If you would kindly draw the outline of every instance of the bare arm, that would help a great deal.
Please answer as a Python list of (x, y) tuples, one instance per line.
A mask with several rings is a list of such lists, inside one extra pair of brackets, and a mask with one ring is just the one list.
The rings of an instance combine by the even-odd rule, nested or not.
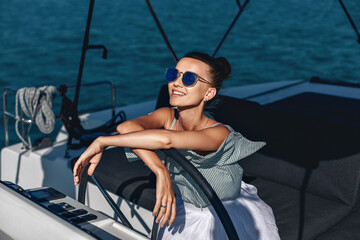
[[(92, 175), (101, 158), (103, 149), (108, 146), (119, 146), (137, 149), (145, 149), (150, 150), (174, 148), (185, 149), (190, 149), (200, 151), (214, 151), (219, 147), (230, 131), (226, 127), (220, 126), (214, 127), (199, 131), (176, 131), (152, 129), (132, 132), (114, 136), (104, 137), (100, 137), (95, 140), (78, 159), (74, 166), (74, 181), (76, 185), (79, 183), (81, 175), (87, 164), (91, 164), (88, 171), (89, 175)], [(157, 157), (151, 153), (150, 153), (144, 151), (139, 154), (144, 157), (144, 161), (149, 163), (151, 169), (154, 169), (154, 172), (161, 172), (164, 167)]]
[[(190, 149), (198, 151), (216, 151), (229, 133), (229, 131), (225, 126), (219, 126), (197, 131), (173, 131), (161, 129), (153, 129), (141, 130), (113, 136), (105, 137), (100, 137), (96, 139), (80, 157), (74, 167), (75, 184), (77, 184), (84, 168), (90, 162), (89, 174), (92, 174), (100, 159), (102, 151), (106, 146), (118, 146), (127, 147), (135, 149), (145, 149), (150, 150), (176, 148), (181, 149)], [(160, 164), (158, 160), (152, 160), (153, 158), (146, 156), (156, 156), (145, 152), (140, 152), (149, 164), (149, 166), (155, 173), (159, 170), (164, 169), (163, 165)]]
[[(135, 153), (141, 158), (154, 173), (156, 176), (156, 203), (153, 210), (153, 215), (159, 212), (156, 222), (158, 222), (163, 218), (161, 226), (163, 227), (169, 220), (169, 226), (174, 222), (176, 215), (176, 200), (169, 171), (167, 169), (158, 157), (153, 151), (142, 149), (132, 148)], [(117, 127), (117, 131), (122, 135), (133, 132), (141, 131), (147, 129), (163, 128), (166, 124), (169, 116), (174, 117), (170, 114), (174, 111), (170, 109), (159, 109), (152, 114), (134, 119), (121, 124)], [(108, 139), (99, 138), (93, 142), (77, 161), (74, 167), (74, 181), (76, 186), (80, 181), (80, 177), (87, 164), (91, 163), (87, 174), (92, 175), (101, 158), (102, 152), (106, 144), (99, 144), (102, 139), (107, 141), (110, 140), (109, 145), (120, 146), (125, 144), (118, 144), (118, 139), (114, 138)]]
[[(153, 217), (160, 209), (156, 222), (160, 221), (162, 217), (164, 217), (162, 222), (161, 227), (163, 227), (169, 219), (169, 226), (174, 222), (176, 215), (176, 200), (169, 171), (168, 170), (159, 158), (156, 153), (150, 150), (132, 148), (133, 152), (141, 158), (156, 176), (156, 202), (153, 211)], [(162, 114), (169, 115), (169, 109), (161, 109), (156, 112), (150, 115), (134, 119), (121, 124), (117, 127), (117, 131), (122, 134), (154, 128), (160, 128), (167, 123), (159, 119)], [(166, 206), (166, 208), (160, 207), (161, 205)]]
[(133, 148), (153, 150), (160, 149), (178, 148), (179, 149), (189, 149), (201, 151), (216, 151), (230, 131), (221, 126), (218, 127), (210, 128), (198, 131), (174, 131), (162, 129), (148, 129), (141, 131), (132, 132), (124, 134), (106, 137), (100, 137), (96, 140), (102, 148), (109, 146), (119, 146)]
[[(145, 116), (128, 122), (119, 126), (117, 130), (122, 134), (114, 136), (97, 138), (79, 158), (74, 167), (74, 180), (75, 184), (79, 183), (82, 172), (88, 163), (91, 163), (88, 172), (91, 176), (101, 158), (103, 149), (108, 146), (115, 146), (128, 147), (134, 149), (135, 153), (140, 157), (157, 176), (157, 198), (155, 207), (153, 213), (154, 215), (160, 208), (160, 212), (156, 221), (158, 221), (164, 216), (162, 226), (166, 224), (168, 218), (171, 214), (169, 225), (174, 221), (176, 214), (176, 205), (169, 172), (162, 163), (155, 153), (150, 150), (174, 148), (185, 149), (190, 149), (200, 151), (216, 151), (230, 131), (227, 128), (221, 125), (203, 130), (197, 131), (172, 131), (158, 128), (164, 127), (168, 122), (164, 116), (160, 116), (168, 109), (158, 111), (150, 116)], [(167, 206), (161, 209), (160, 205)]]

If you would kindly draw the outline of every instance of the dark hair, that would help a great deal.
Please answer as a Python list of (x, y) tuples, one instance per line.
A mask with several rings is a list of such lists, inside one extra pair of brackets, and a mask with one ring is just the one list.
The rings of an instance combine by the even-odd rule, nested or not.
[(205, 63), (209, 66), (210, 66), (210, 74), (212, 75), (213, 83), (212, 85), (218, 90), (220, 89), (223, 81), (224, 80), (228, 78), (230, 73), (231, 73), (231, 66), (227, 59), (223, 57), (220, 57), (216, 58), (209, 55), (205, 53), (199, 52), (189, 52), (183, 57), (187, 57), (191, 58), (196, 59)]

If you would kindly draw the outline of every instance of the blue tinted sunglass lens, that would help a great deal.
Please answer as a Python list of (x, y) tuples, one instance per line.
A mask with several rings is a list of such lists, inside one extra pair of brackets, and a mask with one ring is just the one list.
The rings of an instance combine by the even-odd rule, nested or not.
[(185, 72), (183, 75), (182, 81), (185, 86), (190, 86), (194, 84), (197, 78), (197, 75), (193, 73), (189, 72)]
[(169, 82), (171, 82), (177, 79), (178, 75), (178, 70), (176, 69), (168, 69), (166, 72), (166, 80)]

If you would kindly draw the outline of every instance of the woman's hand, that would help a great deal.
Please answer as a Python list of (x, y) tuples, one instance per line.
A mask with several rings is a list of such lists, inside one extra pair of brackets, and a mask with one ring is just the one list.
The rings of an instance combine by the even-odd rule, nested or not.
[(162, 218), (161, 227), (165, 226), (169, 219), (169, 226), (174, 222), (176, 215), (176, 202), (175, 195), (173, 190), (172, 183), (169, 171), (166, 169), (161, 171), (156, 174), (156, 201), (155, 206), (153, 212), (154, 217), (159, 211), (159, 213), (155, 221), (158, 223)]
[(102, 146), (101, 142), (100, 137), (93, 141), (93, 142), (85, 151), (79, 158), (76, 162), (73, 169), (74, 178), (74, 182), (75, 186), (79, 184), (80, 183), (80, 179), (83, 171), (89, 163), (91, 164), (88, 170), (88, 175), (90, 176), (93, 174), (96, 167), (100, 161), (103, 152), (104, 146)]

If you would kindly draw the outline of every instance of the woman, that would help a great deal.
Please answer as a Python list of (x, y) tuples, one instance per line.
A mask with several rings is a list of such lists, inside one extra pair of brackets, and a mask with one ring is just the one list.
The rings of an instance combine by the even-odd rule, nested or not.
[(108, 146), (119, 146), (131, 148), (147, 165), (156, 174), (156, 202), (153, 212), (154, 217), (159, 212), (156, 222), (161, 221), (158, 239), (226, 239), (226, 234), (217, 216), (209, 202), (190, 177), (174, 162), (170, 158), (167, 168), (153, 150), (173, 148), (179, 149), (198, 169), (208, 181), (224, 204), (235, 226), (240, 239), (279, 239), (277, 229), (271, 208), (261, 201), (257, 195), (255, 187), (242, 182), (242, 170), (237, 161), (253, 153), (266, 144), (262, 142), (251, 142), (228, 126), (219, 123), (204, 114), (204, 105), (215, 97), (223, 81), (231, 72), (231, 66), (225, 58), (215, 58), (203, 53), (193, 52), (186, 55), (177, 63), (176, 68), (167, 70), (166, 75), (170, 98), (170, 104), (176, 108), (161, 108), (148, 115), (131, 120), (119, 125), (117, 129), (120, 135), (97, 138), (80, 157), (74, 167), (74, 181), (76, 186), (80, 181), (80, 177), (86, 165), (90, 163), (88, 174), (92, 175), (101, 157), (104, 148)]

